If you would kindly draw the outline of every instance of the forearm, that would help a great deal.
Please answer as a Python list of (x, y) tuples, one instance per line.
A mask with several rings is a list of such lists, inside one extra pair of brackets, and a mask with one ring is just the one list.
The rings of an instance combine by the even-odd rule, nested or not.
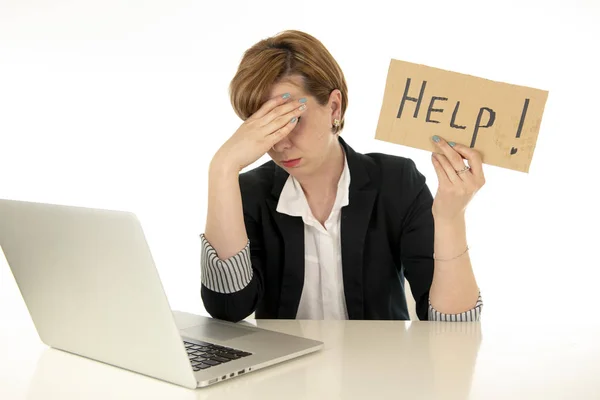
[(209, 172), (208, 205), (206, 224), (204, 236), (216, 251), (219, 258), (224, 260), (235, 255), (245, 247), (248, 241), (248, 237), (245, 228), (241, 195), (239, 183), (239, 171), (225, 166), (213, 160), (210, 167)]
[(233, 322), (237, 322), (251, 315), (256, 309), (259, 292), (259, 285), (257, 276), (255, 274), (249, 284), (241, 290), (231, 293), (222, 293), (214, 291), (203, 285), (201, 289), (201, 295), (205, 309), (212, 317)]
[(433, 308), (442, 313), (449, 314), (456, 314), (464, 312), (473, 308), (477, 300), (479, 291), (472, 268), (468, 251), (461, 255), (467, 247), (465, 217), (462, 215), (452, 221), (440, 220), (434, 220), (434, 249), (435, 257), (443, 260), (452, 259), (448, 261), (434, 261), (434, 274), (430, 292), (430, 301)]

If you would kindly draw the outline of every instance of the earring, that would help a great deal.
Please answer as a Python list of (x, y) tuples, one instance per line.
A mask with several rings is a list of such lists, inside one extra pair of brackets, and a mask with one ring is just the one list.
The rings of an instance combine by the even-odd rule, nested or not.
[(341, 121), (337, 119), (334, 119), (333, 126), (335, 127), (339, 127), (341, 123)]

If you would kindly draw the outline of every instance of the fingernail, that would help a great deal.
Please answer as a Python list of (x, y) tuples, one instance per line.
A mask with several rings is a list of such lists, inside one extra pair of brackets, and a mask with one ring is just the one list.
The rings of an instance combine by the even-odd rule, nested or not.
[(440, 142), (440, 137), (436, 135), (435, 134), (432, 138), (435, 143)]
[(449, 142), (448, 143), (450, 147), (454, 147), (456, 143), (451, 141)]
[(290, 93), (284, 93), (286, 94), (282, 95), (282, 98), (285, 99), (289, 98), (291, 96)]
[(300, 103), (304, 103), (308, 100), (306, 98), (302, 98), (300, 99), (299, 100)]
[(290, 122), (293, 123), (297, 121), (297, 117), (293, 117)]

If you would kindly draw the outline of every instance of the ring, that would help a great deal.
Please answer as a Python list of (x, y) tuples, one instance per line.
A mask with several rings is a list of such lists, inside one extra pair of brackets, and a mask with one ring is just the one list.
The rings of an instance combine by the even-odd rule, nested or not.
[(457, 174), (458, 175), (467, 171), (470, 170), (470, 166), (466, 165), (463, 169), (459, 170), (455, 170)]

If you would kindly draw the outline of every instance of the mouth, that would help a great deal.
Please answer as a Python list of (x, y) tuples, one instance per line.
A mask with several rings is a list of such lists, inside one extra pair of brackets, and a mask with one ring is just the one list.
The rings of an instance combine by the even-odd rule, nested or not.
[(296, 158), (298, 159), (291, 159), (282, 161), (282, 164), (286, 167), (293, 167), (297, 165), (298, 165), (301, 160), (301, 158)]

